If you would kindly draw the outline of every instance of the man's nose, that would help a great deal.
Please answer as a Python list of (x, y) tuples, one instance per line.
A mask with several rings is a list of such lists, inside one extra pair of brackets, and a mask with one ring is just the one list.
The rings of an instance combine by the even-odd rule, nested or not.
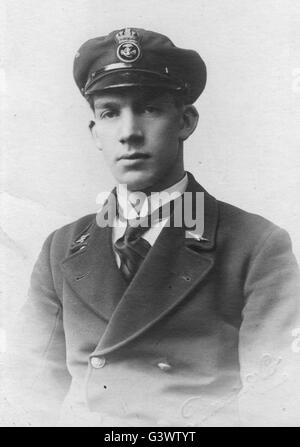
[(142, 142), (144, 138), (143, 130), (141, 121), (139, 116), (134, 111), (130, 110), (123, 111), (122, 115), (121, 115), (119, 135), (119, 141), (124, 144), (125, 143), (137, 144)]

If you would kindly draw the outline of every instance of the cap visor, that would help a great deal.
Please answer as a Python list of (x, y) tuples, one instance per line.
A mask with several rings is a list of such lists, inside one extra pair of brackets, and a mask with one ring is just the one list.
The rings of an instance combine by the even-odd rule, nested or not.
[(129, 87), (153, 87), (164, 88), (170, 90), (182, 90), (183, 86), (172, 80), (169, 76), (165, 76), (158, 73), (144, 70), (132, 69), (123, 69), (119, 70), (115, 70), (111, 72), (107, 72), (102, 74), (93, 80), (91, 84), (86, 87), (85, 94), (88, 95), (100, 91), (116, 88)]

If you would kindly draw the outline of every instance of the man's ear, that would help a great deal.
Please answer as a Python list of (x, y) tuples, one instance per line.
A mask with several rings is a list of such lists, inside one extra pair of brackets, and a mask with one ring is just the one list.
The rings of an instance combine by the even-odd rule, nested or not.
[(91, 120), (89, 124), (89, 128), (96, 145), (97, 148), (101, 151), (102, 149), (100, 141), (98, 134), (96, 130), (95, 123), (95, 121)]
[(197, 126), (198, 122), (199, 116), (197, 109), (192, 105), (184, 105), (183, 107), (181, 121), (181, 127), (179, 135), (179, 138), (183, 141), (185, 141), (194, 131)]

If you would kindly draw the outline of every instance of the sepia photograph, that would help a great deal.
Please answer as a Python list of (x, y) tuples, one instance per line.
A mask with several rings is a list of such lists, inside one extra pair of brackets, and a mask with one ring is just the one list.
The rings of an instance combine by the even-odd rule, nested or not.
[(197, 443), (197, 427), (300, 427), (300, 3), (296, 0), (127, 0), (5, 0), (0, 7), (0, 116), (1, 168), (0, 411), (0, 427), (105, 427), (104, 441), (142, 443), (138, 428), (155, 428), (148, 436), (150, 443), (170, 440)]

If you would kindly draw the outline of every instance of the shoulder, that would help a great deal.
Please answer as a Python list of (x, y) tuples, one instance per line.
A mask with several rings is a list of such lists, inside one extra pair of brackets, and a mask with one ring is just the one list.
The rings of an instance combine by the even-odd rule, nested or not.
[(204, 222), (208, 227), (205, 232), (211, 233), (215, 233), (219, 241), (231, 241), (244, 247), (248, 240), (250, 244), (262, 241), (273, 233), (286, 232), (269, 220), (257, 214), (249, 212), (236, 206), (217, 199), (208, 192), (202, 185), (198, 183), (192, 175), (188, 172), (189, 178), (189, 185), (190, 190), (204, 192)]
[(218, 235), (219, 241), (226, 243), (230, 240), (237, 250), (254, 254), (258, 252), (264, 247), (272, 246), (274, 251), (291, 250), (291, 241), (287, 231), (269, 220), (257, 214), (248, 212), (242, 209), (222, 201), (217, 201), (218, 205), (219, 215)]
[(237, 231), (244, 231), (247, 227), (247, 232), (262, 233), (266, 233), (271, 232), (279, 228), (278, 226), (269, 220), (260, 215), (253, 213), (247, 211), (238, 207), (222, 201), (217, 200), (218, 207), (219, 211), (219, 218), (220, 224), (225, 226), (229, 226)]

